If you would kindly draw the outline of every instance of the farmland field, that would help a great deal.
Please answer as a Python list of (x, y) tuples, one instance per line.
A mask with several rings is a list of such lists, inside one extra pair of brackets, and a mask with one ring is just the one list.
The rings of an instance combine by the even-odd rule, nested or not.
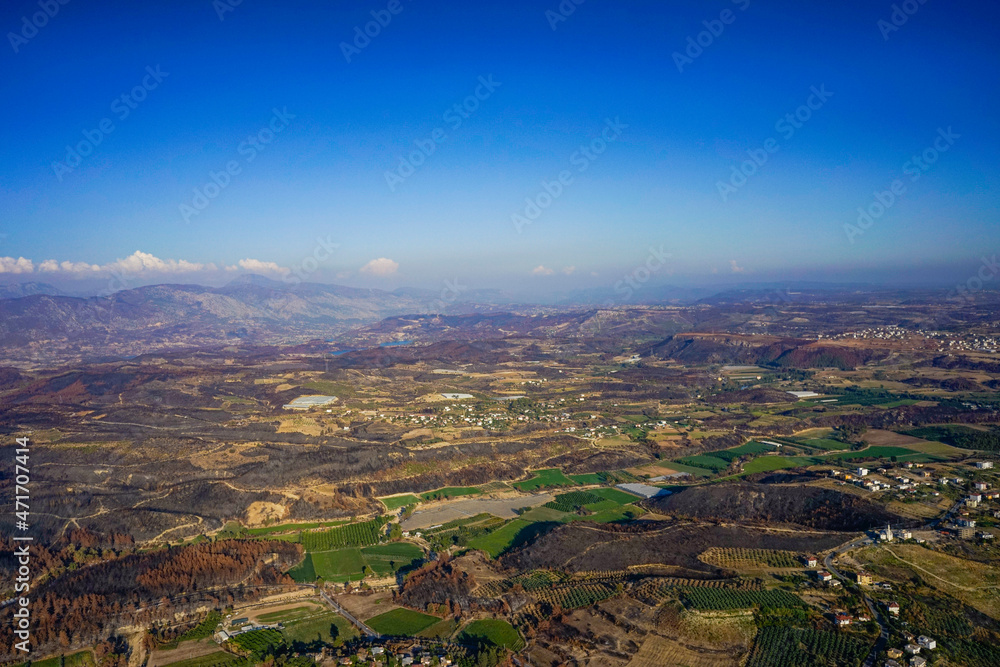
[(289, 572), (297, 581), (306, 582), (311, 581), (308, 577), (311, 568), (313, 581), (318, 577), (328, 581), (343, 582), (363, 579), (364, 566), (368, 566), (376, 575), (388, 575), (424, 556), (423, 552), (413, 544), (405, 543), (393, 543), (362, 548), (349, 548), (327, 551), (312, 552), (306, 556), (310, 564), (306, 567), (300, 566)]
[(681, 598), (685, 605), (692, 609), (709, 611), (753, 608), (768, 609), (793, 608), (806, 606), (802, 599), (797, 596), (782, 590), (766, 590), (762, 591), (748, 590), (737, 590), (726, 588), (691, 588), (681, 593)]
[(870, 458), (887, 458), (918, 454), (913, 449), (891, 446), (870, 446), (863, 450), (837, 453), (828, 456), (826, 460), (852, 460)]
[(386, 507), (389, 511), (393, 511), (405, 506), (419, 503), (421, 499), (414, 495), (410, 494), (396, 496), (386, 497), (379, 499)]
[(321, 531), (308, 531), (301, 534), (301, 543), (307, 551), (325, 551), (343, 547), (375, 545), (380, 540), (385, 523), (385, 519), (375, 519), (367, 522), (350, 524)]
[(293, 620), (285, 620), (282, 633), (294, 649), (298, 643), (309, 645), (315, 642), (329, 643), (335, 645), (339, 645), (358, 636), (358, 631), (350, 622), (340, 615), (327, 609), (320, 609), (317, 613)]
[(743, 468), (744, 473), (755, 473), (797, 467), (806, 465), (810, 465), (813, 461), (806, 457), (788, 457), (776, 456), (763, 456), (755, 458), (745, 464)]
[(465, 627), (459, 637), (459, 642), (476, 644), (487, 643), (496, 646), (503, 646), (515, 651), (522, 649), (525, 643), (515, 628), (505, 621), (492, 619), (474, 621)]
[(534, 476), (528, 480), (512, 483), (513, 486), (523, 491), (534, 491), (543, 488), (562, 486), (572, 486), (577, 484), (573, 480), (567, 477), (558, 469), (541, 469), (534, 472)]
[(705, 562), (727, 568), (800, 568), (804, 566), (797, 552), (766, 549), (724, 548), (713, 547), (705, 551), (699, 558)]
[(784, 627), (763, 627), (758, 633), (750, 656), (746, 663), (747, 667), (810, 667), (827, 664), (839, 667), (860, 667), (869, 650), (869, 643), (848, 635), (832, 632)]
[(513, 544), (519, 533), (532, 524), (530, 522), (520, 519), (514, 519), (502, 527), (488, 534), (476, 538), (469, 542), (469, 547), (487, 552), (492, 557), (496, 558)]
[(665, 461), (657, 464), (674, 472), (685, 472), (690, 474), (695, 477), (709, 477), (714, 474), (713, 470), (702, 467), (686, 465), (677, 461)]
[(626, 667), (661, 667), (677, 665), (682, 665), (688, 667), (737, 667), (740, 663), (739, 659), (722, 652), (713, 652), (700, 651), (676, 641), (652, 633), (643, 642), (639, 650)]
[(364, 622), (378, 633), (393, 636), (413, 636), (439, 622), (440, 618), (419, 612), (403, 608), (398, 608), (369, 619)]
[(635, 502), (636, 498), (630, 494), (615, 488), (603, 488), (591, 490), (591, 493), (605, 499), (613, 501), (620, 505), (626, 505)]
[[(699, 455), (695, 456), (690, 456), (679, 459), (678, 462), (683, 465), (718, 471), (728, 468), (729, 463), (719, 458), (709, 455)], [(673, 461), (668, 465), (673, 465)]]
[(93, 655), (89, 649), (66, 655), (67, 656), (56, 657), (38, 661), (34, 661), (30, 663), (32, 667), (93, 667), (95, 663)]

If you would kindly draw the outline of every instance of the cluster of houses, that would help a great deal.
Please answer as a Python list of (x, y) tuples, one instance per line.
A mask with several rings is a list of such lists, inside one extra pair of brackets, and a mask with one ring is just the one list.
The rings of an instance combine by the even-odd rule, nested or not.
[(418, 666), (448, 667), (454, 664), (451, 658), (443, 654), (433, 652), (416, 645), (406, 647), (395, 647), (375, 646), (358, 648), (353, 655), (337, 656), (334, 649), (327, 648), (320, 653), (313, 656), (320, 666), (341, 665), (361, 665), (373, 667), (382, 667), (388, 658), (392, 659), (394, 663), (405, 667)]
[(888, 659), (884, 664), (885, 667), (903, 667), (904, 663), (900, 662), (908, 655), (909, 659), (907, 664), (911, 667), (924, 667), (928, 663), (927, 659), (920, 655), (922, 650), (935, 650), (937, 646), (935, 639), (922, 635), (914, 640), (911, 635), (908, 640), (909, 642), (903, 649), (895, 648), (890, 648), (887, 652)]

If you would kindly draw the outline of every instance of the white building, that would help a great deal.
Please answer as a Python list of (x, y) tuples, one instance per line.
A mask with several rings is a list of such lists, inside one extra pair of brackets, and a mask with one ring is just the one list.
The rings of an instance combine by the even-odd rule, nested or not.
[(922, 635), (918, 637), (917, 642), (921, 647), (930, 650), (936, 649), (936, 641), (929, 637)]
[(861, 467), (857, 468), (856, 474), (861, 477), (867, 476), (869, 474), (869, 470), (866, 468)]
[(975, 464), (978, 469), (991, 469), (994, 467), (992, 461), (980, 461)]

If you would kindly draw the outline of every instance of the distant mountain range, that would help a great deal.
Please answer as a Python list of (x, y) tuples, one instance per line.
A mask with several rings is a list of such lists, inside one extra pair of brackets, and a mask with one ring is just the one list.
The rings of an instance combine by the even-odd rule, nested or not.
[(429, 312), (433, 300), (378, 290), (315, 284), (288, 285), (257, 276), (245, 276), (219, 289), (194, 285), (156, 285), (121, 291), (104, 297), (73, 297), (25, 286), (17, 298), (4, 297), (0, 302), (0, 354), (9, 359), (28, 359), (118, 356), (140, 354), (154, 349), (232, 344), (242, 341), (264, 344), (292, 342), (331, 337), (352, 328), (372, 323), (390, 315)]

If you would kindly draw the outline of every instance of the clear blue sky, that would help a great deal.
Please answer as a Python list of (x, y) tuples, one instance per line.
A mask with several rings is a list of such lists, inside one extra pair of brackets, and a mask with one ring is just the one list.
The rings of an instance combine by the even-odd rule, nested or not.
[[(170, 280), (213, 280), (211, 269), (176, 264), (181, 261), (222, 268), (250, 258), (278, 273), (317, 253), (323, 258), (309, 279), (362, 285), (435, 287), (454, 277), (475, 287), (537, 286), (555, 289), (608, 286), (646, 262), (652, 246), (672, 254), (655, 280), (679, 283), (802, 280), (946, 281), (970, 275), (984, 254), (998, 252), (1000, 9), (994, 3), (928, 0), (891, 32), (892, 3), (852, 0), (837, 3), (587, 0), (557, 22), (558, 0), (460, 2), (400, 0), (391, 15), (388, 0), (335, 2), (245, 0), (218, 16), (232, 0), (144, 2), (70, 0), (34, 34), (22, 21), (41, 11), (37, 2), (8, 2), (0, 13), (5, 39), (0, 48), (0, 135), (0, 279), (63, 280), (102, 273), (139, 250), (163, 261)], [(185, 216), (182, 207), (231, 161), (240, 169), (203, 211)], [(516, 229), (511, 216), (525, 214), (526, 197), (547, 202), (541, 181), (556, 182), (564, 169), (572, 179), (531, 224)], [(844, 229), (898, 179), (902, 194), (860, 234)], [(386, 179), (418, 142), (435, 149), (410, 176)], [(342, 48), (372, 19), (372, 11), (392, 20), (346, 58)], [(723, 197), (719, 186), (750, 154), (768, 159)], [(68, 161), (66, 147), (85, 141), (84, 130), (102, 141), (71, 171), (53, 164)], [(910, 158), (935, 146), (941, 128), (953, 135), (916, 181)], [(271, 124), (274, 108), (295, 118), (273, 121), (280, 131), (259, 150), (242, 143)], [(576, 153), (604, 133), (609, 142), (601, 155)], [(776, 122), (811, 101), (798, 128)], [(465, 117), (447, 111), (479, 91)], [(146, 82), (130, 109), (117, 99)], [(706, 45), (680, 64), (690, 38)], [(327, 260), (317, 236), (340, 245)], [(156, 280), (157, 262), (148, 259), (142, 280)], [(44, 260), (87, 264), (55, 269)], [(608, 118), (628, 127), (605, 131)], [(93, 133), (108, 118), (114, 131)]]

